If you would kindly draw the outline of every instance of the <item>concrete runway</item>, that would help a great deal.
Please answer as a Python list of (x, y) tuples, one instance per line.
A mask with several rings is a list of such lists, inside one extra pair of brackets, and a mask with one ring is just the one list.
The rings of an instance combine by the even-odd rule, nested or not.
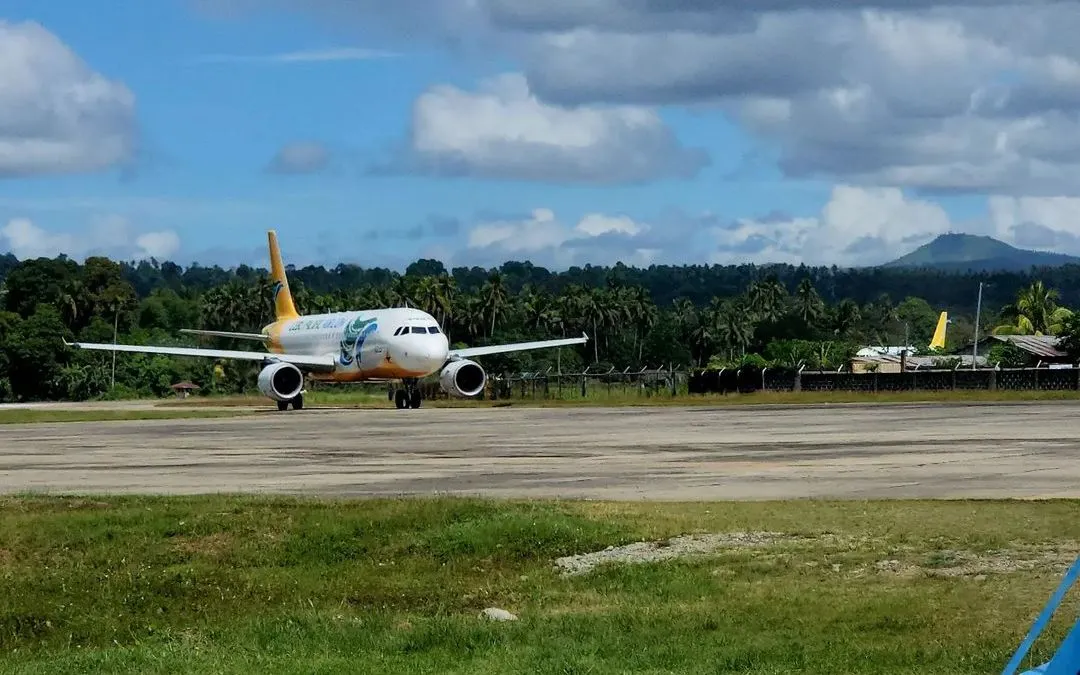
[(515, 497), (690, 500), (813, 497), (848, 498), (1080, 497), (1080, 406), (1074, 402), (970, 405), (737, 406), (717, 408), (526, 408), (386, 410), (303, 410), (241, 418), (15, 425), (0, 425), (0, 492), (139, 493), (274, 492), (346, 496), (447, 493)]

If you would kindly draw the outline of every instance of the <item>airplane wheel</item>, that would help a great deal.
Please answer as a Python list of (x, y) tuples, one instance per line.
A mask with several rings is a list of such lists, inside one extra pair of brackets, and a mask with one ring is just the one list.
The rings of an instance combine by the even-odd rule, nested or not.
[(408, 402), (406, 392), (400, 389), (395, 392), (395, 404), (398, 409), (406, 409)]
[(290, 401), (277, 401), (277, 407), (279, 411), (287, 411)]
[(304, 408), (303, 395), (301, 394), (294, 398), (292, 402), (294, 410), (300, 410)]
[(416, 409), (420, 408), (422, 403), (422, 395), (419, 390), (413, 389), (409, 394), (409, 404), (411, 408)]

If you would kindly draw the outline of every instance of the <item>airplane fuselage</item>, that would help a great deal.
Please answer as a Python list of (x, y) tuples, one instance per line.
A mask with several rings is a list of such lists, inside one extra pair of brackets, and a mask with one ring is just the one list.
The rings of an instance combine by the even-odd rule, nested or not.
[(268, 336), (268, 348), (271, 353), (334, 357), (333, 371), (310, 373), (311, 379), (344, 382), (422, 378), (439, 371), (449, 360), (449, 342), (435, 318), (426, 312), (409, 308), (365, 310), (305, 316), (275, 322), (264, 327), (262, 333)]

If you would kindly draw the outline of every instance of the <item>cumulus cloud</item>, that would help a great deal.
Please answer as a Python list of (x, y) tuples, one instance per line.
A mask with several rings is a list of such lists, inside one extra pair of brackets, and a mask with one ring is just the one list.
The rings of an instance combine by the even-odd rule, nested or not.
[(759, 262), (782, 262), (849, 266), (882, 263), (896, 258), (940, 234), (951, 231), (953, 224), (947, 212), (937, 203), (907, 197), (901, 190), (894, 188), (863, 188), (852, 186), (837, 186), (820, 215), (812, 217), (791, 217), (780, 214), (758, 219), (747, 218), (714, 228), (716, 247), (711, 260), (716, 263)]
[(542, 103), (533, 95), (521, 74), (508, 74), (486, 80), (476, 93), (448, 85), (434, 87), (421, 95), (414, 105), (408, 163), (414, 169), (435, 173), (571, 183), (633, 183), (658, 178), (694, 176), (709, 161), (704, 151), (682, 147), (656, 111), (631, 106), (566, 108)]
[(989, 199), (989, 220), (991, 224), (991, 234), (1022, 248), (1074, 254), (1080, 254), (1080, 197), (1017, 197), (996, 196)]
[(53, 257), (64, 254), (74, 259), (83, 259), (89, 256), (99, 255), (123, 259), (167, 259), (180, 249), (180, 237), (173, 231), (137, 232), (127, 219), (120, 216), (109, 216), (94, 220), (83, 232), (51, 232), (39, 226), (27, 218), (13, 218), (0, 229), (0, 250), (8, 250), (20, 259), (43, 257)]
[[(301, 5), (298, 0), (275, 0), (275, 6), (306, 7), (343, 25), (378, 26), (413, 40), (414, 18), (426, 13), (425, 30), (442, 44), (497, 50), (522, 64), (531, 98), (541, 110), (573, 105), (686, 106), (728, 115), (774, 150), (780, 167), (787, 176), (943, 191), (1029, 195), (1080, 194), (1080, 40), (1080, 3), (1003, 0), (867, 0), (839, 3), (823, 0), (754, 0), (665, 2), (660, 0), (408, 0), (389, 7), (371, 0), (319, 0)], [(462, 171), (472, 163), (439, 155), (442, 167)], [(491, 112), (501, 118), (514, 113), (509, 106)], [(542, 172), (514, 166), (519, 176)]]
[(852, 266), (875, 265), (891, 261), (943, 234), (954, 232), (988, 235), (1020, 248), (1080, 255), (1080, 198), (992, 196), (986, 213), (962, 222), (955, 221), (941, 205), (933, 201), (910, 197), (898, 188), (867, 188), (841, 184), (834, 189), (830, 199), (818, 216), (779, 214), (756, 218), (744, 218), (724, 223), (702, 223), (710, 229), (714, 244), (711, 262), (723, 264), (749, 262)]
[(6, 177), (97, 171), (126, 162), (133, 156), (136, 142), (135, 97), (126, 86), (94, 71), (57, 37), (35, 22), (13, 23), (0, 20), (0, 108), (0, 177)]
[(467, 250), (459, 255), (476, 264), (499, 264), (510, 259), (527, 259), (536, 263), (561, 268), (588, 262), (595, 264), (613, 264), (620, 261), (630, 265), (649, 265), (661, 251), (659, 241), (665, 238), (662, 231), (656, 232), (650, 225), (636, 221), (624, 215), (588, 214), (572, 225), (561, 222), (550, 209), (535, 209), (529, 217), (481, 222), (467, 232)]

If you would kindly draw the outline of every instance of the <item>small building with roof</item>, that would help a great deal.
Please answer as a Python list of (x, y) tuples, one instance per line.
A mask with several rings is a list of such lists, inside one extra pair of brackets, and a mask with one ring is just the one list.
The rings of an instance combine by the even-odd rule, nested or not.
[(199, 386), (189, 381), (183, 381), (169, 386), (179, 398), (187, 398), (192, 393), (201, 390)]
[[(993, 361), (992, 352), (996, 346), (1010, 345), (1027, 355), (1026, 367), (1058, 365), (1073, 365), (1073, 361), (1065, 351), (1060, 349), (1058, 345), (1060, 338), (1054, 335), (988, 335), (980, 339), (974, 350), (980, 356), (986, 358), (988, 362)], [(969, 354), (972, 350), (970, 343), (966, 349)]]
[[(851, 359), (851, 372), (857, 373), (864, 372), (897, 373), (906, 371), (954, 368), (959, 363), (960, 367), (971, 368), (973, 359), (972, 354), (962, 354), (909, 355), (905, 358), (899, 355), (887, 354), (873, 354), (857, 355)], [(979, 355), (976, 360), (978, 367), (984, 367), (988, 364), (985, 356)]]

